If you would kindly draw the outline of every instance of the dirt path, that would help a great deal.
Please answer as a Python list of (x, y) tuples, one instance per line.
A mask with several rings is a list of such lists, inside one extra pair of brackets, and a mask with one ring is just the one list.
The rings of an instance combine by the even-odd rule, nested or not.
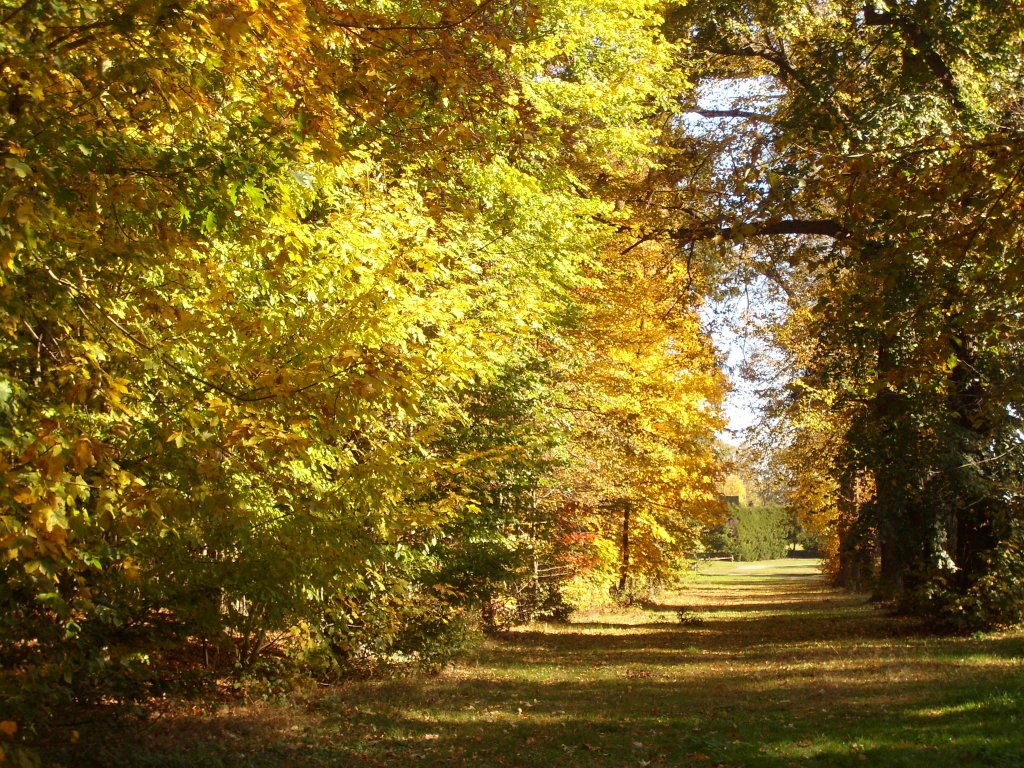
[(523, 628), (486, 644), (471, 661), (436, 677), (346, 685), (302, 700), (231, 708), (203, 721), (169, 722), (153, 737), (154, 762), (141, 762), (147, 751), (135, 750), (132, 764), (160, 766), (388, 766), (723, 766), (761, 768), (789, 766), (1024, 766), (1024, 637), (1018, 633), (979, 639), (932, 639), (866, 605), (864, 600), (827, 589), (812, 562), (779, 561), (753, 564), (714, 564), (657, 606), (580, 616), (570, 625)]

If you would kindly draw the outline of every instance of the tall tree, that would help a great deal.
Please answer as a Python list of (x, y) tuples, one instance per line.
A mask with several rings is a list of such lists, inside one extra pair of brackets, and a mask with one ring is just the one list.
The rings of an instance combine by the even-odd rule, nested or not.
[(1013, 546), (1020, 504), (1011, 479), (1019, 474), (1018, 417), (1020, 370), (1019, 284), (1021, 177), (1016, 157), (1021, 143), (1019, 7), (972, 3), (900, 2), (886, 4), (831, 2), (795, 6), (745, 2), (679, 9), (677, 22), (697, 30), (696, 43), (707, 61), (707, 82), (747, 97), (718, 110), (690, 100), (689, 108), (708, 119), (744, 127), (722, 131), (718, 141), (746, 149), (718, 173), (722, 204), (682, 225), (677, 234), (686, 242), (717, 236), (778, 285), (793, 307), (790, 337), (809, 350), (793, 358), (793, 403), (809, 396), (840, 431), (842, 446), (828, 470), (837, 493), (860, 476), (868, 479), (873, 497), (858, 508), (859, 532), (874, 535), (881, 553), (881, 589), (906, 600), (945, 584), (953, 597), (969, 595), (1004, 546)]

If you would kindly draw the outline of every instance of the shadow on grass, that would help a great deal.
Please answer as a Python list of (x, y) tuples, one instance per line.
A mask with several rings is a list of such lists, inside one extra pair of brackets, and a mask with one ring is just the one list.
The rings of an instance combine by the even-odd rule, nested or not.
[[(198, 767), (371, 766), (390, 768), (417, 766), (725, 766), (755, 768), (794, 766), (1024, 766), (1024, 744), (1019, 735), (1024, 713), (1024, 636), (1016, 634), (985, 638), (936, 638), (811, 582), (803, 593), (782, 580), (753, 585), (730, 577), (727, 586), (717, 587), (718, 605), (699, 582), (672, 602), (634, 613), (637, 623), (610, 620), (514, 631), (486, 643), (471, 660), (437, 677), (346, 684), (289, 704), (243, 704), (204, 719), (175, 716), (134, 735), (129, 747), (117, 746), (101, 733), (82, 734), (92, 746), (65, 764), (80, 766)], [(694, 602), (705, 620), (694, 626), (648, 620)]]
[[(738, 581), (743, 580), (751, 582), (762, 582), (766, 580), (779, 581), (779, 580), (802, 579), (820, 580), (821, 576), (817, 573), (779, 573), (770, 571), (760, 572), (756, 570), (745, 570), (726, 574), (731, 578)], [(698, 575), (707, 578), (715, 578), (717, 574), (701, 574), (698, 570)], [(742, 576), (735, 575), (742, 572)]]
[(903, 681), (897, 690), (873, 669), (862, 679), (839, 680), (812, 676), (773, 681), (731, 674), (667, 681), (625, 677), (606, 680), (558, 681), (451, 679), (352, 685), (321, 700), (304, 712), (302, 725), (286, 727), (269, 740), (262, 738), (267, 726), (247, 714), (219, 716), (208, 723), (206, 733), (189, 728), (167, 749), (135, 752), (132, 761), (118, 762), (114, 751), (78, 765), (197, 766), (484, 766), (554, 766), (721, 765), (773, 768), (797, 765), (864, 765), (901, 766), (937, 765), (1018, 766), (1024, 759), (1024, 747), (1013, 724), (1021, 716), (1021, 683), (994, 688), (944, 678), (941, 669)]

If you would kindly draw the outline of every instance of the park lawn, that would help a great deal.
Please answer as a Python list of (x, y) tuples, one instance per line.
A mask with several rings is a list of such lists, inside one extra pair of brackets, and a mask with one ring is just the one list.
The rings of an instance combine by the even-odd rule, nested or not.
[(865, 598), (827, 589), (811, 560), (782, 560), (762, 563), (706, 564), (682, 590), (666, 594), (660, 604), (576, 616), (570, 625), (532, 625), (486, 641), (469, 659), (437, 676), (353, 683), (295, 693), (275, 701), (174, 704), (158, 721), (124, 734), (82, 727), (73, 754), (74, 765), (191, 766), (381, 766), (725, 766), (759, 768), (790, 766), (1024, 766), (1024, 632), (972, 637), (935, 637), (866, 603)]

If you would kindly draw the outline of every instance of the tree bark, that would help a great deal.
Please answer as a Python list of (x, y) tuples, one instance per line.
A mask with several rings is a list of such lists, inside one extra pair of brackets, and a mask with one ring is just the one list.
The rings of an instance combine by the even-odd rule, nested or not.
[(864, 501), (860, 495), (858, 487), (858, 476), (853, 473), (846, 473), (842, 479), (838, 505), (839, 510), (838, 539), (839, 537), (838, 567), (834, 582), (836, 586), (855, 591), (859, 591), (869, 582), (873, 567), (873, 544), (863, 527), (858, 525), (862, 512)]
[(905, 406), (900, 395), (890, 389), (887, 383), (891, 374), (897, 370), (897, 363), (890, 344), (891, 340), (883, 334), (879, 339), (877, 355), (877, 381), (881, 388), (872, 399), (870, 406), (870, 418), (873, 422), (872, 431), (876, 443), (874, 466), (869, 467), (875, 478), (876, 490), (873, 504), (879, 542), (880, 568), (875, 596), (880, 599), (900, 599), (904, 596), (909, 551), (912, 547), (911, 539), (915, 537), (907, 506), (907, 467), (905, 435), (901, 435), (899, 424), (905, 417)]
[(957, 361), (950, 372), (950, 407), (964, 436), (959, 458), (961, 464), (951, 474), (955, 507), (951, 510), (953, 519), (949, 528), (951, 534), (947, 543), (948, 551), (958, 569), (957, 576), (958, 587), (964, 591), (987, 571), (988, 566), (986, 554), (997, 546), (998, 536), (994, 524), (995, 508), (998, 503), (983, 477), (984, 470), (970, 466), (995, 439), (999, 429), (997, 423), (985, 411), (985, 389), (977, 373), (976, 344), (971, 338), (956, 338), (951, 342)]
[(623, 520), (621, 540), (620, 580), (619, 578), (618, 589), (620, 595), (624, 594), (628, 584), (630, 564), (630, 535), (631, 513), (631, 503), (627, 501), (622, 502)]

